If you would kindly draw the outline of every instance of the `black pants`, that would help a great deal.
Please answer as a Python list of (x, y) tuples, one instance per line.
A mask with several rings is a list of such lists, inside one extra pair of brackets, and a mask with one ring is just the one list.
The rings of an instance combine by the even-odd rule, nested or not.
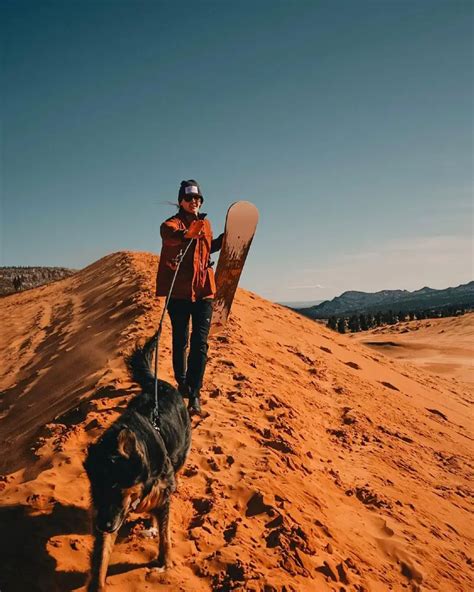
[[(176, 381), (180, 384), (186, 384), (192, 392), (198, 392), (202, 385), (207, 359), (208, 344), (207, 343), (213, 308), (213, 299), (204, 299), (193, 302), (188, 300), (176, 299), (169, 299), (168, 310), (172, 325), (173, 359), (173, 367)], [(187, 352), (189, 336), (189, 322), (192, 318), (192, 330), (188, 357)]]

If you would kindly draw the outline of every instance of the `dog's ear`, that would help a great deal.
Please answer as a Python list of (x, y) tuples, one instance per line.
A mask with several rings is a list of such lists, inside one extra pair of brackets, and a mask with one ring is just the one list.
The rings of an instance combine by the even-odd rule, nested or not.
[(118, 453), (126, 458), (130, 458), (134, 454), (139, 453), (138, 449), (138, 445), (135, 434), (131, 430), (124, 428), (119, 433), (117, 439), (117, 449)]

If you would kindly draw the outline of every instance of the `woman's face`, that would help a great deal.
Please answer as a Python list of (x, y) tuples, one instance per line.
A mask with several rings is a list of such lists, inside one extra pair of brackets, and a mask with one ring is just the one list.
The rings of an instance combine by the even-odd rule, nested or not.
[(180, 206), (188, 213), (196, 215), (198, 214), (201, 204), (201, 198), (198, 196), (192, 196), (191, 200), (190, 201), (186, 201), (186, 199), (182, 199), (180, 203)]

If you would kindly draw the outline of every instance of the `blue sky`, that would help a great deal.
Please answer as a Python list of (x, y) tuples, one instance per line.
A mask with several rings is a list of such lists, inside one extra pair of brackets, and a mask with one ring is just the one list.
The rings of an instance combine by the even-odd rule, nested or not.
[(228, 205), (241, 198), (257, 204), (261, 218), (241, 285), (275, 301), (326, 299), (348, 290), (443, 288), (473, 279), (472, 146), (473, 103), (472, 4), (466, 1), (330, 1), (286, 0), (159, 2), (76, 1), (44, 2), (2, 1), (2, 174), (1, 265), (59, 265), (80, 268), (111, 252), (126, 249), (160, 252), (159, 224), (172, 213), (180, 180), (196, 177), (205, 193), (205, 206), (217, 235), (222, 229)]

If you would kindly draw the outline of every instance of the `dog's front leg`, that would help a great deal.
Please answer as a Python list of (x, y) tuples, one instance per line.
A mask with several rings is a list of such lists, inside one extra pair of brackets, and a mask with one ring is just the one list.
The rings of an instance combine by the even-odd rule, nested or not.
[(170, 499), (168, 498), (161, 507), (157, 508), (153, 511), (158, 521), (159, 533), (159, 546), (158, 557), (154, 565), (161, 571), (170, 567), (170, 549), (171, 545), (170, 540), (170, 525), (169, 521), (170, 505)]
[(91, 559), (91, 573), (87, 588), (87, 592), (101, 592), (105, 590), (105, 581), (110, 557), (118, 532), (108, 533), (95, 530), (95, 536), (93, 549)]

